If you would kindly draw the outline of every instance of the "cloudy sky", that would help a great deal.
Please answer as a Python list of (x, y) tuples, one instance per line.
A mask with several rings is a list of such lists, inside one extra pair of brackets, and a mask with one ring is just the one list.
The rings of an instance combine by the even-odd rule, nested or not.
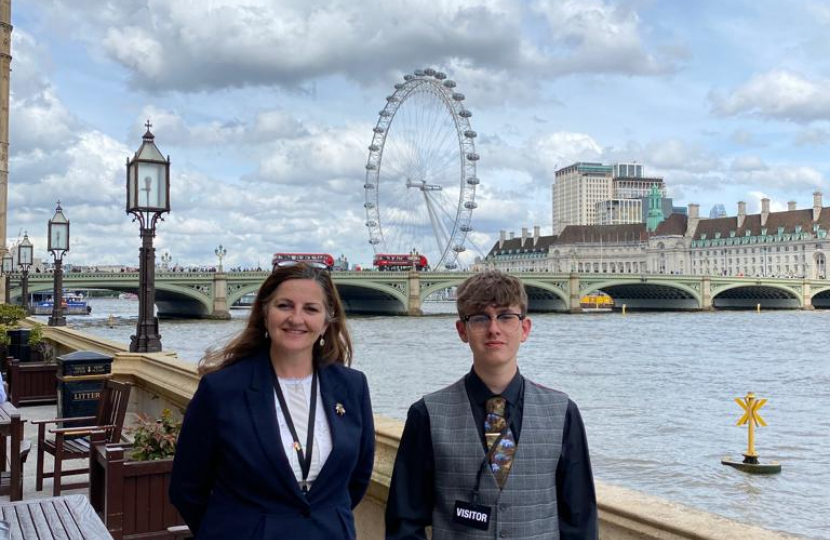
[(641, 162), (649, 175), (663, 175), (676, 205), (700, 204), (702, 214), (719, 202), (733, 215), (739, 199), (757, 212), (762, 197), (771, 197), (774, 210), (784, 208), (789, 199), (808, 207), (817, 188), (830, 200), (828, 148), (830, 144), (830, 7), (826, 2), (755, 0), (672, 2), (652, 0), (362, 0), (54, 0), (12, 2), (13, 41), (8, 243), (26, 230), (35, 243), (36, 255), (46, 258), (46, 225), (59, 198), (72, 224), (72, 264), (138, 264), (138, 227), (124, 212), (125, 161), (140, 145), (144, 122), (150, 118), (160, 151), (172, 157), (172, 212), (159, 227), (156, 246), (180, 264), (215, 264), (214, 248), (221, 243), (228, 249), (225, 265), (266, 265), (274, 251), (326, 251), (363, 264), (371, 261), (364, 207), (365, 166), (377, 116), (404, 73), (429, 66), (447, 73), (465, 95), (480, 159), (470, 254), (488, 250), (500, 231), (540, 225), (544, 235), (551, 229), (550, 195), (554, 169), (579, 160)]

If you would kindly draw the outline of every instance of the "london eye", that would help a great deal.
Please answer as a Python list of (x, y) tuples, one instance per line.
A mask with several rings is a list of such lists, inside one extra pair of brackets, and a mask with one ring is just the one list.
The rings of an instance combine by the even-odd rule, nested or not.
[(456, 89), (456, 83), (441, 72), (429, 68), (405, 75), (403, 81), (394, 85), (394, 92), (386, 98), (386, 104), (380, 112), (369, 149), (364, 187), (366, 220), (369, 241), (376, 253), (410, 253), (413, 249), (426, 256), (432, 269), (458, 269), (460, 256), (466, 251), (467, 234), (471, 231), (471, 215), (476, 206), (475, 191), (479, 183), (475, 166), (479, 159), (474, 143), (476, 136), (470, 125), (471, 111), (465, 107), (465, 95)]

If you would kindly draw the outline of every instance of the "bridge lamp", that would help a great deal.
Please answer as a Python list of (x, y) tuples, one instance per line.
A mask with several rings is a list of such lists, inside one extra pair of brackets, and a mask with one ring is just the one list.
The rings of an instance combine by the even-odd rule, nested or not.
[(223, 273), (222, 260), (227, 254), (227, 250), (221, 243), (215, 250), (215, 254), (218, 258), (219, 262), (218, 267), (218, 272)]
[(153, 245), (156, 223), (161, 218), (162, 213), (170, 213), (170, 157), (165, 158), (154, 143), (154, 135), (149, 131), (152, 126), (148, 120), (142, 144), (131, 159), (127, 158), (126, 213), (134, 215), (134, 221), (139, 220), (142, 243), (139, 258), (139, 312), (136, 335), (131, 337), (130, 352), (161, 352), (161, 337), (158, 331), (158, 320), (155, 316), (155, 252)]
[(8, 304), (10, 303), (10, 276), (13, 271), (13, 257), (11, 253), (4, 250), (2, 258), (2, 273), (5, 278), (5, 303)]
[(63, 276), (62, 261), (63, 257), (69, 250), (69, 242), (70, 224), (63, 212), (58, 200), (55, 214), (48, 223), (48, 250), (54, 258), (53, 297), (52, 312), (48, 322), (48, 326), (66, 326), (66, 319), (63, 312), (62, 299), (62, 286)]
[(22, 305), (25, 311), (28, 313), (28, 274), (30, 266), (33, 264), (33, 245), (29, 239), (27, 233), (24, 233), (24, 239), (18, 245), (18, 264), (22, 269)]

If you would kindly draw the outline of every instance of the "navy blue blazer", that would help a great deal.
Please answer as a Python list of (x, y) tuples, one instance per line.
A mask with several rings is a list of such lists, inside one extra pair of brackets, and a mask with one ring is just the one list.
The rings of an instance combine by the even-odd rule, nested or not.
[[(204, 376), (187, 409), (177, 445), (170, 488), (170, 498), (198, 540), (256, 539), (351, 540), (356, 538), (352, 509), (360, 502), (370, 482), (374, 453), (374, 427), (367, 380), (361, 372), (336, 364), (318, 369), (321, 398), (317, 411), (326, 413), (332, 436), (333, 449), (307, 494), (302, 493), (282, 447), (276, 410), (273, 383), (274, 377), (267, 349), (258, 354)], [(338, 415), (334, 409), (339, 402), (346, 413)]]

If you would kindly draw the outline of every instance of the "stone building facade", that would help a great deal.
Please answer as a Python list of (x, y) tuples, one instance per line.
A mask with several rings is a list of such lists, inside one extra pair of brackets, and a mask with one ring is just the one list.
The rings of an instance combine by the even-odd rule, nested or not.
[(520, 237), (501, 232), (500, 238), (477, 267), (517, 272), (529, 271), (628, 274), (680, 274), (823, 279), (828, 277), (827, 257), (830, 252), (830, 207), (822, 207), (822, 194), (817, 192), (813, 197), (813, 208), (798, 210), (792, 202), (786, 211), (770, 212), (768, 199), (763, 199), (761, 213), (747, 215), (745, 202), (739, 202), (737, 216), (701, 220), (698, 205), (690, 203), (687, 215), (673, 214), (659, 224), (653, 232), (648, 232), (646, 224), (594, 225), (567, 226), (558, 235), (540, 236), (536, 226), (532, 235), (524, 228)]

